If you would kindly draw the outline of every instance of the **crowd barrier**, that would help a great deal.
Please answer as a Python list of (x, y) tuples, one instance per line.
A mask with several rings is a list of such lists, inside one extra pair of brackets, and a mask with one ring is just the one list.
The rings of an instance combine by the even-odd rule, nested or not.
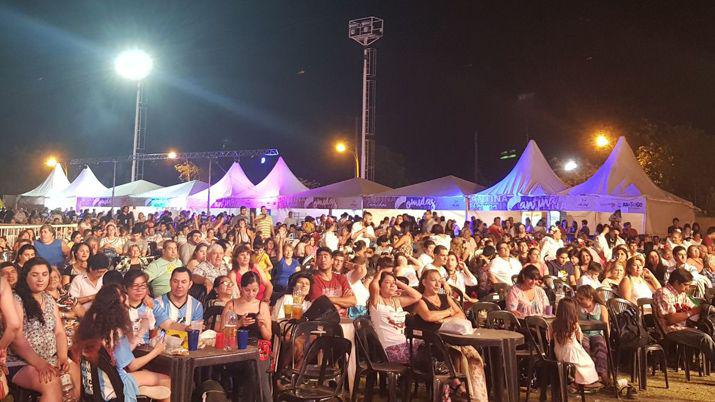
[[(23, 231), (27, 229), (32, 229), (37, 237), (39, 234), (39, 228), (43, 225), (0, 225), (0, 236), (4, 236), (7, 240), (9, 245), (13, 245), (18, 235)], [(56, 231), (56, 238), (69, 240), (71, 233), (77, 229), (77, 224), (63, 224), (59, 225), (52, 225)]]

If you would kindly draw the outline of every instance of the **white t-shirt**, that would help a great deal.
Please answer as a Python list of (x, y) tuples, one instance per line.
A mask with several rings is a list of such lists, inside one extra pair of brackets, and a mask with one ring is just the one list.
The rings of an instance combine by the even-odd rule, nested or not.
[(422, 265), (424, 267), (433, 263), (434, 258), (429, 255), (425, 253), (422, 253), (418, 258), (418, 260)]
[(442, 235), (434, 235), (430, 236), (430, 240), (432, 240), (435, 244), (439, 246), (439, 245), (443, 246), (449, 250), (451, 249), (451, 238), (449, 235), (445, 234), (440, 234)]
[[(360, 221), (353, 224), (351, 232), (351, 236), (356, 233), (363, 229), (363, 223)], [(365, 241), (366, 246), (370, 246), (371, 242), (370, 238), (361, 235), (353, 240), (353, 245), (358, 241)], [(374, 238), (375, 236), (374, 229), (372, 226), (368, 226), (366, 230), (367, 234)]]
[(370, 293), (367, 287), (363, 284), (362, 280), (353, 281), (353, 276), (352, 274), (356, 271), (351, 271), (346, 275), (352, 291), (355, 296), (356, 300), (356, 306), (367, 306), (367, 302), (369, 298)]
[(579, 279), (578, 284), (579, 286), (588, 285), (595, 289), (599, 289), (602, 285), (598, 279), (595, 279), (588, 275), (582, 274)]
[(406, 343), (406, 338), (404, 334), (405, 330), (405, 320), (406, 314), (398, 302), (393, 305), (379, 304), (376, 307), (370, 306), (370, 317), (374, 328), (383, 347), (385, 348)]
[(328, 247), (331, 251), (335, 251), (338, 249), (339, 245), (339, 240), (335, 233), (331, 231), (332, 232), (326, 232), (323, 236), (321, 240), (321, 246), (323, 246)]
[(512, 284), (512, 276), (518, 275), (522, 268), (521, 263), (516, 258), (510, 257), (505, 259), (497, 255), (490, 263), (490, 271), (495, 278), (500, 283), (504, 283), (510, 285)]
[(462, 271), (456, 271), (454, 279), (450, 277), (447, 279), (447, 283), (451, 286), (456, 288), (460, 290), (464, 295), (466, 291), (466, 286), (476, 286), (477, 284), (476, 278), (472, 277), (474, 276), (464, 274)]
[[(416, 270), (412, 265), (408, 265), (400, 270), (399, 274), (395, 270), (395, 275), (399, 277), (404, 277), (408, 279), (409, 283), (408, 283), (410, 287), (418, 286), (419, 282), (418, 276)], [(397, 266), (395, 269), (397, 270)]]
[(541, 252), (540, 256), (543, 261), (548, 261), (556, 259), (557, 256), (556, 253), (559, 248), (565, 247), (562, 239), (557, 240), (552, 237), (547, 236), (544, 239), (541, 246)]

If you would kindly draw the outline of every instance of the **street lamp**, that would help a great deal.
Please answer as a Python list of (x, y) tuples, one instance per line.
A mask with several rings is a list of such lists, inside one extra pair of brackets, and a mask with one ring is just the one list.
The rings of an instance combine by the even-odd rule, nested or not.
[(599, 148), (603, 148), (609, 145), (610, 141), (608, 137), (609, 136), (606, 136), (604, 132), (600, 131), (597, 135), (595, 139), (595, 145)]
[(59, 163), (57, 159), (53, 156), (50, 156), (46, 161), (45, 163), (47, 167), (53, 168)]
[(355, 176), (356, 178), (360, 177), (360, 163), (356, 153), (355, 153), (353, 149), (349, 148), (347, 144), (343, 142), (338, 142), (335, 146), (335, 151), (342, 154), (343, 153), (350, 152), (352, 155), (354, 159), (355, 165)]
[(177, 153), (175, 151), (171, 151), (167, 153), (167, 158), (170, 159), (176, 159), (177, 157)]
[(568, 160), (564, 165), (564, 170), (568, 172), (572, 171), (578, 168), (578, 164), (573, 160)]
[(145, 52), (138, 49), (130, 49), (119, 54), (115, 61), (115, 69), (118, 75), (129, 80), (137, 82), (137, 89), (134, 132), (132, 156), (131, 175), (131, 182), (143, 177), (143, 169), (138, 169), (138, 162), (136, 156), (139, 153), (143, 153), (145, 146), (145, 108), (143, 98), (143, 87), (142, 82), (149, 74), (153, 67), (153, 59)]

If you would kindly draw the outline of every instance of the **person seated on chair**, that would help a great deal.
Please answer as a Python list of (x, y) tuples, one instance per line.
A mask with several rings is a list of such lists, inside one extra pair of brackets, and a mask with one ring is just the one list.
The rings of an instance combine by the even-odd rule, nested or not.
[(100, 253), (89, 257), (88, 262), (87, 272), (76, 276), (72, 281), (69, 290), (69, 292), (73, 298), (76, 298), (78, 303), (82, 308), (76, 309), (81, 318), (90, 307), (95, 295), (103, 285), (103, 276), (108, 270), (111, 265), (111, 260), (104, 254)]
[(207, 295), (204, 308), (206, 310), (211, 307), (216, 306), (220, 306), (222, 307), (233, 298), (233, 283), (227, 275), (223, 275), (216, 277), (213, 283), (213, 290)]
[[(374, 328), (390, 362), (410, 364), (410, 356), (409, 345), (405, 336), (405, 326), (406, 312), (402, 309), (418, 302), (423, 297), (418, 291), (397, 280), (394, 274), (386, 269), (382, 269), (374, 277), (369, 286), (370, 290), (369, 308), (371, 320)], [(414, 342), (413, 347), (419, 345)]]
[(561, 247), (556, 252), (556, 258), (547, 262), (548, 271), (550, 276), (554, 278), (559, 278), (571, 286), (576, 286), (576, 269), (570, 259), (568, 249)]
[(57, 305), (54, 300), (45, 290), (49, 282), (50, 268), (48, 261), (36, 256), (26, 262), (20, 272), (20, 277), (16, 288), (15, 307), (22, 325), (13, 342), (7, 360), (9, 370), (8, 379), (20, 387), (41, 393), (40, 402), (54, 402), (62, 400), (60, 377), (63, 372), (69, 372), (74, 383), (73, 396), (78, 399), (80, 395), (79, 386), (80, 382), (79, 367), (68, 358), (68, 342)]
[(693, 284), (693, 275), (689, 272), (682, 268), (677, 268), (670, 275), (666, 286), (656, 290), (653, 298), (655, 306), (656, 316), (665, 332), (665, 338), (677, 343), (684, 344), (699, 350), (705, 354), (706, 358), (710, 360), (711, 364), (715, 364), (715, 342), (711, 336), (694, 328), (686, 326), (688, 320), (698, 320), (701, 308), (695, 305), (688, 296), (687, 291)]
[(122, 284), (125, 288), (127, 293), (127, 303), (130, 320), (133, 328), (133, 344), (149, 344), (152, 330), (159, 328), (167, 330), (172, 329), (180, 330), (186, 327), (166, 319), (157, 326), (157, 317), (162, 317), (165, 315), (164, 308), (155, 302), (149, 295), (148, 277), (144, 272), (137, 270), (131, 270), (124, 276)]
[[(273, 307), (272, 315), (272, 319), (278, 321), (286, 318), (285, 316), (284, 305), (293, 305), (293, 296), (296, 292), (300, 292), (303, 295), (307, 295), (310, 290), (312, 282), (312, 278), (308, 273), (298, 272), (291, 276), (291, 277), (285, 294), (278, 299)], [(311, 306), (311, 302), (304, 298), (302, 309), (304, 312)]]
[(348, 280), (345, 276), (333, 271), (332, 253), (328, 247), (319, 247), (316, 253), (316, 271), (313, 277), (313, 281), (308, 299), (312, 301), (323, 295), (327, 296), (336, 307), (341, 315), (345, 316), (348, 308), (356, 305), (357, 301)]
[(228, 268), (224, 262), (223, 257), (225, 253), (223, 247), (217, 244), (214, 244), (209, 247), (206, 260), (198, 264), (198, 266), (193, 270), (192, 279), (193, 283), (206, 286), (206, 293), (208, 294), (212, 291), (214, 281), (217, 277), (228, 275)]
[[(105, 285), (97, 294), (96, 301), (88, 311), (77, 330), (76, 341), (73, 347), (73, 357), (78, 361), (82, 358), (94, 363), (98, 362), (98, 352), (101, 347), (105, 348), (111, 355), (117, 371), (124, 385), (124, 402), (135, 402), (138, 395), (144, 395), (159, 401), (168, 402), (171, 385), (171, 380), (169, 376), (141, 369), (148, 363), (164, 351), (165, 347), (163, 340), (157, 342), (150, 352), (141, 357), (135, 358), (132, 352), (133, 329), (128, 310), (126, 296), (119, 285)], [(100, 373), (99, 380), (103, 399), (107, 400), (113, 398), (112, 390), (107, 389), (108, 383), (105, 376)], [(88, 387), (90, 373), (83, 368), (83, 375), (86, 379), (83, 383), (86, 393), (92, 394), (93, 390)]]
[(155, 299), (154, 302), (157, 306), (154, 310), (157, 324), (163, 329), (167, 328), (187, 331), (192, 323), (203, 323), (203, 304), (189, 294), (192, 283), (190, 276), (190, 271), (184, 267), (180, 267), (173, 270), (170, 277), (170, 292)]
[[(416, 305), (414, 312), (417, 316), (415, 319), (415, 328), (425, 330), (436, 331), (446, 321), (451, 318), (466, 318), (463, 312), (452, 298), (448, 296), (451, 292), (451, 288), (437, 270), (424, 270), (421, 276), (420, 285), (422, 292), (422, 297)], [(444, 289), (444, 293), (439, 292), (440, 289)]]
[(541, 278), (537, 267), (530, 264), (521, 270), (518, 276), (516, 285), (512, 286), (506, 298), (506, 309), (512, 312), (518, 318), (522, 318), (534, 315), (544, 315), (546, 308), (549, 304), (549, 300), (543, 288), (538, 286), (538, 282)]
[(639, 298), (652, 298), (655, 291), (661, 287), (661, 285), (650, 270), (644, 268), (645, 259), (640, 256), (628, 258), (626, 265), (626, 274), (623, 278), (619, 286), (619, 293), (621, 297), (636, 305)]

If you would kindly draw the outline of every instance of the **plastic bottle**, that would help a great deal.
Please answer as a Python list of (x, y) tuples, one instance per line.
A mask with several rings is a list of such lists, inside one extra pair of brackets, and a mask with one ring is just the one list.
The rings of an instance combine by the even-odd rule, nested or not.
[(62, 402), (74, 402), (75, 400), (72, 394), (73, 386), (71, 377), (68, 372), (64, 372), (60, 377), (61, 386), (62, 392)]
[(228, 350), (237, 350), (237, 340), (238, 318), (237, 314), (233, 311), (229, 311), (226, 315), (225, 323), (224, 321), (223, 326), (223, 330), (226, 348)]

